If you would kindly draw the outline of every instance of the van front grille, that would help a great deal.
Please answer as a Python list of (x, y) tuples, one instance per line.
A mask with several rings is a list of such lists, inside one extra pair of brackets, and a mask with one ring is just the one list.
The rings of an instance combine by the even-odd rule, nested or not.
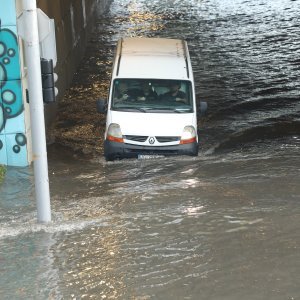
[(180, 137), (172, 136), (156, 136), (156, 140), (160, 143), (164, 143), (171, 142), (179, 141), (180, 139)]
[(137, 142), (145, 142), (147, 140), (148, 136), (144, 136), (132, 135), (125, 135), (124, 138), (125, 139)]

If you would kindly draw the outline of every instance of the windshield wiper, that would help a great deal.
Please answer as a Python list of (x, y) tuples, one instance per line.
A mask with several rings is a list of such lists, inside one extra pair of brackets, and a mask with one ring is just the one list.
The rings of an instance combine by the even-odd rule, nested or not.
[(176, 108), (172, 110), (177, 113), (187, 113), (192, 112), (192, 109), (188, 108), (190, 109), (180, 109)]
[(150, 112), (154, 112), (152, 111), (158, 112), (162, 112), (160, 113), (166, 112), (183, 113), (187, 113), (192, 111), (190, 108), (186, 109), (173, 108), (167, 107), (154, 107), (152, 108), (148, 107), (144, 108), (140, 107), (124, 106), (120, 106), (122, 107), (114, 107), (115, 110), (122, 111), (137, 111), (145, 113)]
[(147, 108), (147, 111), (153, 111), (160, 112), (164, 112), (168, 111), (169, 112), (174, 112), (174, 109), (169, 107), (153, 107), (151, 108)]
[(193, 111), (190, 108), (186, 109), (180, 109), (176, 108), (164, 107), (158, 108), (158, 107), (156, 108), (152, 108), (148, 110), (157, 111), (166, 112), (166, 111), (170, 112), (179, 113), (185, 113)]
[(115, 107), (114, 109), (122, 111), (124, 110), (125, 111), (138, 111), (146, 113), (149, 109), (141, 108), (137, 107), (123, 106), (121, 107)]

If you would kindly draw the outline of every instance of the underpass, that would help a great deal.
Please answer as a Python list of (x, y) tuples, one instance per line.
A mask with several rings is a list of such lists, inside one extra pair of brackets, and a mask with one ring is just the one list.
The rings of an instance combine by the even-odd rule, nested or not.
[[(250, 2), (210, 1), (165, 1), (113, 1), (108, 13), (97, 20), (95, 30), (69, 90), (60, 102), (51, 144), (48, 151), (53, 222), (47, 225), (37, 224), (32, 168), (9, 168), (4, 182), (0, 187), (0, 257), (1, 263), (0, 298), (42, 298), (151, 299), (296, 299), (299, 295), (299, 164), (299, 69), (296, 64), (299, 51), (298, 17), (299, 5), (297, 1)], [(209, 107), (208, 115), (199, 122), (200, 149), (198, 158), (183, 157), (146, 160), (124, 160), (106, 163), (102, 156), (102, 143), (105, 118), (96, 113), (95, 99), (107, 97), (112, 61), (117, 39), (124, 36), (178, 37), (187, 39), (192, 58), (197, 98), (207, 100)]]

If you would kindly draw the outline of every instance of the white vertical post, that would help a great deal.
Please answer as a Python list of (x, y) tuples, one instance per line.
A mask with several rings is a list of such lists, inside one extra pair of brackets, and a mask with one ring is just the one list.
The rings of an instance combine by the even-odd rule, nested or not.
[(29, 100), (31, 124), (32, 138), (33, 161), (34, 167), (35, 189), (37, 208), (37, 218), (39, 222), (51, 222), (50, 196), (49, 187), (48, 168), (46, 142), (44, 111), (41, 74), (40, 57), (39, 40), (37, 14), (36, 0), (23, 0), (23, 26), (25, 27), (23, 31), (26, 33), (25, 44), (25, 53), (28, 76), (28, 82)]

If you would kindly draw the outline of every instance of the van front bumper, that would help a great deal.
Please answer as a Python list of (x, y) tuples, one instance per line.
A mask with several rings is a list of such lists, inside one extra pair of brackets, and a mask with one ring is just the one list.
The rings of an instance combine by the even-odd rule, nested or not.
[(197, 142), (186, 144), (181, 144), (169, 146), (145, 146), (115, 142), (106, 140), (104, 143), (104, 155), (106, 160), (110, 160), (126, 158), (136, 158), (140, 155), (161, 155), (166, 156), (179, 155), (198, 156), (198, 144)]

